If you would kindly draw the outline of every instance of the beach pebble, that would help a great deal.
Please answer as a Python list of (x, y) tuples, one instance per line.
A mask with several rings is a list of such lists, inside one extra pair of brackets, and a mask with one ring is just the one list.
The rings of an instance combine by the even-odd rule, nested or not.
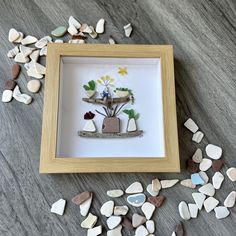
[(212, 161), (211, 160), (207, 158), (203, 158), (199, 166), (199, 169), (202, 171), (207, 171), (212, 165)]
[(119, 216), (110, 216), (107, 220), (107, 225), (109, 229), (113, 229), (117, 227), (120, 223), (122, 218)]
[(161, 183), (160, 183), (159, 179), (155, 178), (157, 179), (153, 179), (152, 182), (152, 191), (156, 192), (160, 191), (161, 187)]
[(64, 36), (67, 30), (66, 27), (62, 26), (60, 26), (58, 27), (51, 32), (52, 35), (56, 37), (60, 37)]
[(86, 191), (83, 192), (73, 197), (71, 200), (74, 204), (79, 205), (81, 204), (90, 198), (91, 194), (90, 192)]
[(236, 198), (236, 192), (234, 191), (230, 192), (230, 193), (226, 198), (224, 202), (224, 206), (229, 208), (234, 207)]
[(14, 41), (14, 43), (21, 43), (22, 39), (23, 41), (24, 35), (22, 32), (18, 32), (19, 34), (19, 38), (18, 36), (17, 40)]
[(30, 58), (33, 62), (37, 62), (40, 54), (40, 50), (35, 50), (30, 54), (29, 58), (30, 56)]
[(94, 215), (91, 213), (89, 213), (89, 214), (85, 220), (81, 223), (81, 227), (84, 228), (89, 229), (94, 228), (92, 227), (96, 224), (98, 217)]
[(146, 228), (150, 234), (154, 233), (155, 229), (155, 225), (153, 220), (148, 220), (146, 223)]
[(147, 236), (149, 233), (146, 228), (142, 225), (141, 225), (138, 227), (137, 228), (135, 231), (135, 236)]
[(123, 196), (124, 193), (123, 190), (117, 189), (113, 190), (111, 190), (107, 191), (107, 195), (110, 197), (115, 198)]
[(148, 197), (148, 201), (151, 203), (157, 208), (161, 207), (161, 206), (165, 200), (166, 199), (165, 196), (161, 195), (156, 197), (152, 196), (153, 197)]
[(201, 210), (204, 202), (206, 198), (206, 196), (204, 194), (200, 193), (192, 193), (192, 196), (195, 202), (198, 207), (199, 210)]
[(59, 199), (59, 200), (52, 204), (51, 208), (51, 212), (59, 215), (63, 215), (64, 213), (65, 206), (66, 204), (66, 200), (63, 199)]
[(196, 173), (198, 170), (198, 164), (193, 161), (192, 159), (188, 159), (187, 162), (187, 171), (190, 173)]
[(34, 78), (39, 79), (43, 78), (43, 75), (38, 73), (35, 68), (36, 67), (31, 66), (33, 67), (30, 67), (27, 71), (27, 75)]
[(35, 93), (37, 93), (39, 90), (41, 86), (41, 82), (38, 80), (30, 80), (27, 84), (27, 88), (30, 92)]
[(97, 38), (97, 34), (96, 31), (95, 31), (93, 26), (89, 26), (89, 28), (90, 28), (92, 32), (88, 34), (90, 35), (90, 37), (94, 39)]
[(85, 201), (84, 202), (80, 204), (80, 214), (83, 216), (87, 216), (88, 213), (92, 202), (93, 197), (93, 193), (91, 193), (90, 197)]
[(105, 202), (102, 206), (100, 210), (101, 214), (107, 217), (109, 217), (113, 214), (114, 206), (114, 201), (109, 201)]
[(208, 197), (204, 202), (204, 207), (207, 213), (211, 212), (219, 203), (219, 201), (213, 197)]
[(18, 101), (27, 105), (31, 103), (32, 101), (32, 97), (26, 94), (22, 94), (20, 91), (19, 86), (17, 85), (14, 90), (13, 93), (13, 98), (14, 98)]
[(122, 225), (117, 226), (115, 229), (109, 230), (107, 232), (107, 236), (122, 236), (122, 232), (121, 234), (122, 229)]
[(193, 173), (195, 174), (191, 174), (191, 178), (192, 184), (197, 185), (201, 185), (205, 184), (204, 180), (202, 179), (199, 173)]
[(216, 172), (220, 171), (223, 165), (223, 163), (222, 159), (217, 159), (219, 160), (213, 160), (212, 163), (212, 169), (215, 173)]
[(86, 23), (82, 24), (79, 30), (80, 30), (80, 32), (84, 33), (88, 33), (88, 34), (92, 33), (92, 29), (86, 24), (84, 24)]
[(216, 160), (221, 158), (220, 157), (222, 156), (222, 148), (212, 144), (208, 144), (206, 147), (206, 154), (211, 158)]
[(182, 219), (187, 220), (191, 219), (190, 218), (190, 213), (187, 205), (186, 202), (182, 201), (179, 203), (178, 210), (179, 208), (179, 213)]
[(206, 184), (207, 182), (208, 184), (209, 179), (208, 175), (205, 173), (207, 172), (201, 171), (200, 170), (199, 174), (202, 179), (204, 182), (202, 185)]
[(198, 129), (198, 127), (194, 121), (190, 118), (184, 123), (184, 126), (188, 129), (193, 133), (196, 133)]
[(128, 206), (124, 206), (126, 205), (122, 206), (115, 206), (114, 209), (114, 215), (117, 216), (122, 215), (126, 215), (129, 209)]
[(143, 192), (143, 188), (141, 183), (139, 182), (135, 182), (131, 184), (125, 191), (127, 194), (138, 193), (139, 193)]
[(87, 235), (88, 236), (96, 236), (101, 234), (102, 232), (102, 226), (100, 225), (93, 228), (89, 229), (88, 228)]
[(192, 183), (192, 180), (190, 179), (184, 179), (186, 180), (182, 180), (180, 183), (181, 185), (186, 187), (194, 189), (195, 187), (196, 189), (196, 185)]
[(97, 23), (96, 26), (96, 32), (100, 34), (103, 33), (104, 33), (104, 27), (105, 21), (102, 17)]
[(19, 53), (15, 56), (14, 61), (20, 63), (25, 63), (29, 62), (29, 58), (24, 56), (21, 52)]
[(41, 49), (39, 54), (41, 55), (39, 56), (46, 56), (47, 54), (47, 46), (46, 46), (42, 48)]
[(202, 158), (202, 153), (201, 149), (198, 148), (195, 152), (192, 157), (192, 159), (194, 162), (199, 164), (200, 162), (201, 164)]
[(11, 101), (13, 97), (13, 91), (11, 90), (4, 90), (2, 94), (2, 102), (7, 103)]
[(33, 48), (28, 47), (21, 45), (20, 46), (20, 51), (25, 58), (29, 56), (35, 49)]
[(12, 79), (15, 80), (17, 79), (21, 70), (21, 68), (19, 64), (13, 64), (12, 69)]
[(191, 218), (197, 218), (198, 212), (198, 206), (195, 204), (190, 204), (192, 203), (188, 204), (188, 206)]
[(146, 218), (145, 217), (140, 215), (136, 213), (135, 212), (132, 216), (132, 225), (135, 229), (136, 228), (141, 225), (145, 223), (146, 222)]
[(37, 42), (38, 40), (36, 37), (28, 35), (29, 36), (26, 36), (23, 40), (22, 38), (21, 44), (23, 45), (27, 45), (32, 44)]
[(217, 172), (213, 175), (212, 180), (212, 182), (215, 189), (220, 189), (222, 184), (224, 180), (224, 176), (219, 172)]
[(77, 20), (72, 16), (70, 16), (68, 22), (70, 26), (72, 25), (77, 29), (79, 29), (81, 26), (80, 22)]
[(7, 80), (5, 83), (5, 90), (14, 90), (15, 86), (16, 86), (16, 82), (13, 80)]
[(147, 220), (150, 220), (155, 210), (155, 206), (149, 202), (145, 202), (142, 206), (141, 209), (145, 216)]
[(131, 34), (133, 29), (132, 30), (132, 26), (130, 22), (129, 24), (128, 24), (123, 27), (125, 32), (125, 36), (128, 37), (130, 37)]
[(210, 196), (214, 196), (215, 192), (215, 188), (214, 187), (211, 183), (208, 183), (204, 185), (198, 189), (199, 192), (204, 194), (205, 195)]
[(146, 189), (149, 194), (153, 196), (157, 196), (159, 193), (159, 191), (155, 192), (156, 191), (152, 191), (152, 184), (149, 184)]
[(223, 219), (227, 217), (230, 213), (228, 209), (226, 207), (222, 206), (219, 206), (214, 209), (216, 218), (219, 219)]
[(35, 47), (41, 49), (45, 47), (50, 42), (52, 42), (52, 38), (49, 36), (45, 36), (39, 40), (35, 43)]
[(45, 75), (46, 73), (46, 67), (36, 62), (34, 64), (35, 69), (38, 74)]
[(204, 136), (203, 132), (199, 131), (197, 131), (197, 132), (193, 134), (192, 138), (192, 142), (193, 141), (197, 143), (200, 143), (202, 140)]
[(161, 186), (163, 189), (172, 187), (173, 186), (179, 182), (179, 180), (177, 179), (172, 179), (170, 180), (162, 180), (160, 181), (161, 185)]
[(24, 64), (24, 68), (27, 70), (28, 70), (32, 67), (34, 67), (34, 61), (31, 60), (30, 62)]
[(20, 36), (19, 32), (15, 29), (13, 28), (12, 28), (9, 30), (8, 39), (11, 43), (12, 42), (16, 41)]
[(9, 58), (13, 58), (19, 53), (19, 49), (18, 46), (15, 46), (14, 48), (8, 51), (7, 55)]
[(109, 40), (109, 44), (116, 44), (116, 43), (112, 36), (110, 36), (108, 42)]
[(133, 226), (131, 220), (127, 217), (123, 217), (122, 223), (122, 227), (123, 226), (128, 229), (131, 230), (133, 230)]
[(228, 177), (231, 181), (236, 181), (236, 168), (232, 167), (230, 168), (226, 171), (226, 173)]
[(184, 231), (184, 227), (182, 222), (179, 222), (179, 223), (175, 225), (175, 232), (177, 236), (184, 236), (185, 232)]
[(134, 194), (127, 197), (127, 202), (131, 205), (135, 207), (141, 207), (145, 201), (146, 200), (146, 196), (144, 194), (140, 193), (138, 194)]

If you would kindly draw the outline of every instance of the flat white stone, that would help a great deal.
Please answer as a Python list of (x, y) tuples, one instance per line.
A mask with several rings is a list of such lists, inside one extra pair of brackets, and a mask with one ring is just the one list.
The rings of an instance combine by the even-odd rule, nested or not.
[(27, 105), (31, 103), (32, 101), (32, 97), (26, 94), (22, 94), (20, 91), (19, 86), (17, 85), (14, 90), (13, 93), (13, 98), (14, 98), (18, 101)]
[(56, 38), (55, 43), (63, 43), (63, 40), (59, 39), (57, 39)]
[(132, 26), (130, 22), (129, 24), (128, 24), (123, 27), (125, 32), (125, 36), (128, 37), (130, 37), (131, 34), (133, 29), (132, 30)]
[(66, 200), (63, 199), (59, 199), (59, 200), (52, 204), (51, 208), (51, 212), (59, 215), (63, 215), (64, 213), (65, 206), (66, 204)]
[(141, 207), (144, 203), (146, 201), (146, 197), (143, 193), (139, 193), (137, 194), (129, 195), (127, 198), (127, 202), (131, 205), (135, 207)]
[(13, 97), (13, 91), (11, 90), (4, 90), (2, 96), (2, 102), (7, 103), (11, 101)]
[(109, 230), (107, 232), (107, 236), (122, 236), (121, 229), (122, 231), (122, 225), (117, 226), (115, 229)]
[(123, 190), (119, 189), (113, 189), (115, 190), (111, 190), (107, 191), (107, 195), (110, 197), (115, 198), (123, 196), (124, 193)]
[(135, 231), (135, 236), (147, 236), (149, 233), (146, 228), (142, 225), (138, 227)]
[(113, 214), (114, 206), (114, 201), (109, 201), (105, 202), (102, 206), (100, 210), (101, 214), (107, 217), (109, 217)]
[(37, 73), (36, 69), (34, 67), (30, 67), (27, 71), (27, 75), (31, 77), (33, 77), (39, 79), (43, 78), (43, 74), (42, 76), (41, 74)]
[(14, 43), (21, 43), (22, 39), (23, 41), (24, 35), (22, 32), (18, 32), (19, 34), (19, 38), (18, 36), (17, 40), (14, 41)]
[(226, 198), (224, 202), (224, 206), (229, 208), (234, 207), (236, 198), (236, 192), (234, 191), (230, 192), (230, 193)]
[(13, 42), (19, 38), (20, 36), (19, 32), (15, 29), (13, 28), (12, 28), (9, 30), (8, 39), (10, 42)]
[(228, 177), (231, 181), (236, 181), (236, 168), (232, 167), (230, 168), (226, 171), (226, 173)]
[(96, 236), (101, 234), (102, 232), (102, 226), (100, 225), (91, 229), (88, 229), (87, 234), (87, 236)]
[(115, 206), (114, 209), (114, 215), (117, 216), (122, 215), (126, 215), (129, 209), (128, 206), (124, 206), (126, 205), (122, 206)]
[(70, 27), (72, 25), (77, 29), (79, 29), (81, 26), (80, 22), (77, 20), (72, 16), (70, 16), (68, 22)]
[(171, 236), (176, 236), (176, 233), (174, 232), (172, 232)]
[(224, 180), (224, 176), (219, 172), (217, 172), (213, 175), (212, 180), (212, 182), (215, 189), (220, 189), (221, 186)]
[(127, 130), (128, 132), (132, 132), (137, 130), (136, 122), (134, 118), (131, 118), (130, 120), (129, 118)]
[(46, 67), (36, 62), (35, 61), (34, 65), (36, 72), (39, 74), (45, 75), (46, 71)]
[(98, 34), (104, 33), (104, 27), (105, 21), (102, 17), (97, 23), (96, 26), (96, 33), (100, 33)]
[(88, 34), (92, 33), (92, 29), (86, 24), (82, 24), (82, 26), (80, 28), (80, 32), (84, 33), (88, 33)]
[(223, 206), (218, 206), (220, 207), (217, 207), (214, 209), (216, 218), (219, 219), (223, 219), (227, 217), (230, 213), (228, 209), (227, 208)]
[(150, 195), (155, 196), (157, 196), (159, 193), (159, 191), (155, 192), (157, 191), (152, 191), (152, 184), (149, 184), (146, 189)]
[(155, 210), (155, 206), (152, 204), (148, 202), (146, 202), (142, 205), (141, 209), (145, 216), (147, 220), (150, 220)]
[(139, 193), (143, 192), (143, 188), (141, 183), (139, 182), (135, 182), (131, 184), (125, 191), (127, 194), (138, 193)]
[(163, 189), (172, 187), (173, 186), (179, 182), (179, 180), (177, 179), (173, 179), (171, 180), (161, 180), (160, 183), (161, 181), (161, 186)]
[(204, 136), (203, 132), (201, 131), (197, 131), (197, 132), (193, 134), (192, 141), (197, 142), (195, 143), (200, 143), (202, 140)]
[(77, 28), (73, 25), (70, 25), (68, 29), (66, 30), (70, 33), (69, 34), (73, 36), (74, 35), (78, 33), (78, 32)]
[(201, 171), (200, 170), (199, 174), (202, 179), (203, 179), (204, 183), (203, 185), (208, 183), (209, 179), (208, 175), (205, 173), (207, 172)]
[(204, 194), (200, 193), (192, 193), (192, 196), (195, 202), (198, 207), (199, 210), (201, 210), (204, 202), (206, 198), (206, 196)]
[(92, 202), (93, 196), (92, 192), (90, 198), (86, 200), (86, 201), (81, 204), (80, 204), (79, 208), (80, 206), (80, 214), (83, 216), (87, 216), (88, 213)]
[(41, 48), (40, 52), (40, 56), (46, 56), (47, 54), (47, 46), (46, 46), (42, 48)]
[(34, 50), (34, 48), (27, 47), (22, 45), (20, 45), (20, 51), (23, 55), (24, 57), (28, 57)]
[(86, 122), (83, 128), (84, 131), (91, 132), (96, 132), (96, 128), (94, 123), (93, 120), (86, 120)]
[(206, 183), (208, 184), (204, 185), (198, 189), (199, 192), (204, 194), (208, 196), (214, 196), (215, 192), (215, 188), (214, 187), (211, 183)]
[(193, 133), (196, 133), (198, 130), (199, 129), (196, 123), (190, 118), (184, 123), (184, 126), (188, 129)]
[(93, 38), (93, 39), (97, 38), (97, 34), (96, 31), (95, 31), (93, 26), (89, 26), (89, 28), (90, 28), (92, 32), (88, 34), (91, 35), (89, 36)]
[(207, 158), (203, 158), (199, 166), (199, 169), (202, 171), (207, 171), (212, 165), (212, 161), (211, 160)]
[(155, 178), (157, 179), (153, 179), (152, 182), (152, 191), (157, 192), (161, 190), (161, 184), (159, 180), (160, 179)]
[(196, 185), (192, 183), (191, 179), (184, 179), (186, 180), (182, 180), (180, 183), (181, 185), (186, 187), (194, 189), (195, 187), (196, 189)]
[(27, 57), (23, 57), (25, 56), (21, 53), (19, 53), (15, 56), (14, 61), (20, 63), (25, 63), (29, 62), (29, 58)]
[(206, 154), (211, 158), (216, 160), (220, 158), (222, 155), (222, 148), (218, 146), (212, 144), (208, 144), (206, 147)]
[(190, 213), (187, 205), (186, 202), (182, 201), (179, 203), (178, 210), (179, 208), (179, 213), (182, 219), (187, 220), (191, 219), (190, 218)]
[(34, 67), (34, 61), (31, 60), (30, 62), (24, 64), (25, 69), (28, 70), (30, 69), (28, 68)]
[(14, 48), (8, 51), (7, 55), (9, 58), (13, 58), (19, 53), (19, 49), (18, 46), (15, 46)]
[(115, 40), (110, 36), (109, 39), (109, 44), (116, 44)]
[(68, 43), (79, 44), (85, 44), (85, 40), (81, 39), (75, 39), (73, 40), (69, 40)]
[(188, 206), (191, 218), (197, 218), (198, 212), (198, 206), (195, 204), (190, 204), (192, 203), (188, 204)]
[(37, 50), (33, 51), (30, 55), (31, 56), (29, 56), (32, 61), (37, 62), (39, 57), (40, 51), (41, 50)]
[(94, 228), (92, 227), (96, 224), (98, 217), (94, 215), (91, 213), (89, 213), (86, 219), (81, 223), (81, 227), (84, 228), (89, 229)]
[(117, 227), (120, 223), (122, 218), (119, 216), (110, 216), (107, 220), (107, 225), (109, 229), (113, 229)]
[(207, 213), (211, 212), (219, 203), (219, 201), (213, 197), (208, 197), (204, 202), (204, 207)]
[(198, 148), (195, 152), (192, 157), (192, 160), (196, 163), (201, 163), (202, 159), (202, 153), (201, 149)]
[(155, 229), (155, 225), (153, 220), (148, 220), (146, 223), (146, 228), (150, 234), (154, 233)]
[(29, 80), (27, 84), (27, 88), (30, 92), (34, 93), (37, 93), (39, 90), (41, 86), (41, 84), (39, 80), (31, 80), (30, 81)]
[(46, 45), (50, 42), (52, 42), (52, 38), (49, 36), (45, 36), (39, 40), (35, 43), (35, 47), (39, 48), (40, 49), (41, 49), (46, 46), (48, 46)]
[(32, 44), (37, 42), (38, 40), (36, 37), (28, 35), (29, 36), (26, 36), (23, 40), (22, 38), (21, 44), (23, 45), (27, 45)]
[(132, 225), (135, 229), (136, 228), (141, 225), (145, 223), (146, 222), (146, 218), (145, 217), (140, 215), (136, 213), (135, 212), (132, 216)]

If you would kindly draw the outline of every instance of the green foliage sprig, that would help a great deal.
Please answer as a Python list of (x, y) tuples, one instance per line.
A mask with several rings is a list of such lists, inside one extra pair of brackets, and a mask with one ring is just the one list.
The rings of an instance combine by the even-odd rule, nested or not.
[(91, 90), (95, 90), (96, 85), (94, 80), (90, 80), (92, 81), (89, 81), (87, 85), (83, 85), (83, 87), (86, 91)]
[(123, 112), (128, 115), (129, 119), (135, 118), (133, 119), (137, 120), (138, 119), (140, 115), (138, 114), (140, 113), (137, 113), (133, 110), (135, 109), (124, 109)]

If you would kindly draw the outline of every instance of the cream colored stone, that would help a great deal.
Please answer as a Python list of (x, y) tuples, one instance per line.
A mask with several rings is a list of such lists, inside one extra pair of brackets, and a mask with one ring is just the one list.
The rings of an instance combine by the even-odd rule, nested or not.
[(234, 191), (230, 192), (230, 193), (226, 198), (224, 202), (224, 206), (229, 208), (234, 207), (236, 198), (236, 192)]
[(12, 28), (9, 30), (8, 39), (11, 43), (12, 42), (16, 41), (20, 36), (19, 32), (15, 29), (13, 28)]
[(96, 224), (98, 217), (94, 215), (91, 213), (89, 213), (86, 219), (81, 223), (81, 227), (84, 228), (89, 229), (94, 228), (92, 227)]
[(150, 220), (155, 210), (155, 206), (152, 204), (148, 202), (146, 202), (142, 205), (141, 209), (147, 220)]
[(66, 204), (66, 200), (62, 199), (59, 199), (59, 200), (52, 204), (51, 211), (51, 212), (59, 215), (63, 215), (64, 213), (65, 206)]
[(186, 187), (194, 189), (195, 187), (196, 189), (196, 185), (193, 184), (191, 180), (192, 179), (184, 179), (186, 180), (182, 180), (180, 183), (181, 185)]
[(11, 90), (4, 90), (2, 96), (2, 101), (3, 103), (7, 103), (11, 101), (13, 97), (13, 91)]
[(27, 45), (32, 44), (37, 42), (38, 40), (36, 37), (28, 35), (28, 36), (25, 37), (21, 42), (22, 45)]
[(30, 80), (27, 84), (27, 88), (30, 92), (35, 93), (37, 93), (39, 90), (41, 86), (41, 82), (38, 80)]
[(107, 225), (109, 229), (113, 229), (117, 227), (120, 223), (122, 219), (121, 216), (110, 216), (107, 220)]
[(102, 17), (97, 23), (96, 26), (96, 32), (100, 34), (104, 33), (104, 29), (105, 21)]
[(15, 56), (14, 61), (20, 63), (25, 63), (29, 62), (29, 58), (27, 57), (23, 57), (25, 56), (21, 53), (19, 53)]
[(33, 77), (39, 79), (43, 78), (43, 74), (42, 76), (41, 74), (37, 73), (36, 69), (34, 67), (30, 67), (27, 71), (27, 75), (31, 77)]
[(128, 24), (123, 27), (125, 32), (125, 36), (128, 37), (130, 37), (131, 34), (133, 29), (132, 30), (132, 26), (130, 22), (129, 24)]
[(173, 186), (179, 182), (179, 180), (177, 179), (172, 179), (170, 180), (161, 180), (160, 183), (161, 181), (161, 186), (163, 189), (172, 187)]

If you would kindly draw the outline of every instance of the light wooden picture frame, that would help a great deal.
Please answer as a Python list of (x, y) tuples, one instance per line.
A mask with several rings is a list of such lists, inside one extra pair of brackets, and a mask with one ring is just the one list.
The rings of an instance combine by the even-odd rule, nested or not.
[[(174, 73), (173, 52), (173, 47), (170, 45), (110, 45), (94, 44), (84, 45), (52, 43), (48, 45), (45, 86), (41, 148), (40, 161), (40, 173), (85, 173), (118, 172), (180, 172), (180, 167), (178, 140), (176, 110)], [(60, 145), (58, 138), (58, 131), (60, 127), (59, 117), (60, 111), (60, 95), (62, 87), (61, 81), (62, 65), (62, 58), (102, 58), (106, 59), (113, 58), (147, 59), (158, 59), (160, 63), (161, 90), (163, 127), (164, 153), (162, 156), (143, 157), (129, 156), (117, 157), (111, 154), (111, 157), (107, 156), (91, 157), (58, 156), (58, 145)]]

